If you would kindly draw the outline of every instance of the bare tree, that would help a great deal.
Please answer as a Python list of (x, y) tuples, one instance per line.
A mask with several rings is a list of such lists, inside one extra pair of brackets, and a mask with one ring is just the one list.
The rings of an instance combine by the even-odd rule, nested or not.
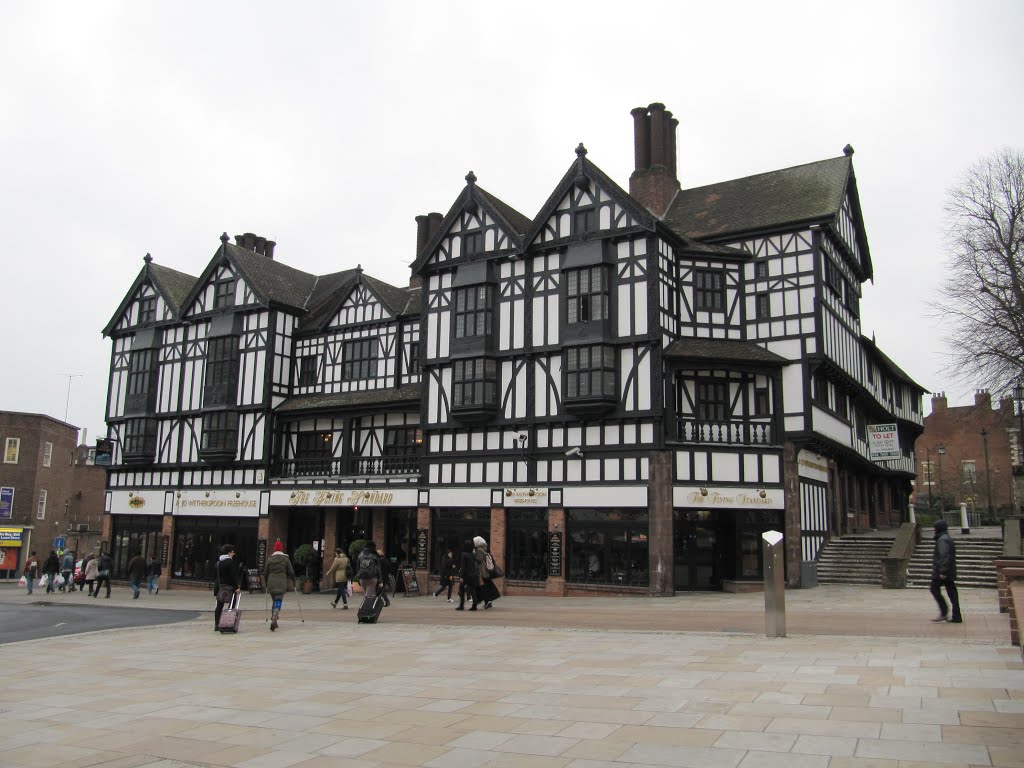
[(1024, 154), (1017, 150), (1005, 148), (979, 161), (964, 174), (959, 183), (948, 191), (945, 211), (947, 218), (947, 275), (937, 300), (930, 304), (948, 327), (947, 338), (955, 377), (962, 381), (988, 387), (997, 392), (1004, 392), (1024, 375)]

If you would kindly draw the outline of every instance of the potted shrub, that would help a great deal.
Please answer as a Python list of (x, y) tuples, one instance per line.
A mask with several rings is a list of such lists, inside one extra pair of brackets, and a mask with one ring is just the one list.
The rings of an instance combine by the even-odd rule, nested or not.
[(303, 584), (303, 593), (308, 594), (313, 591), (313, 580), (312, 569), (318, 561), (318, 554), (311, 544), (303, 544), (296, 549), (293, 555), (293, 563), (295, 567), (297, 575), (302, 572), (304, 577)]

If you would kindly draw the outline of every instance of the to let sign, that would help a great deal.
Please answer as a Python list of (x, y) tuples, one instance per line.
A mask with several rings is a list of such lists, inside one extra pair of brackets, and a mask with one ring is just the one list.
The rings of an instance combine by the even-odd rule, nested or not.
[(896, 423), (867, 425), (867, 434), (870, 460), (881, 461), (901, 459), (902, 455), (900, 448)]

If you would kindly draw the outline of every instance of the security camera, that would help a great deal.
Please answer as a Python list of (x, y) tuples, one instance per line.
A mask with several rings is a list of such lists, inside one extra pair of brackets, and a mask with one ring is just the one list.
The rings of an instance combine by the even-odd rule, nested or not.
[(513, 432), (512, 434), (513, 440), (518, 441), (524, 441), (528, 439), (527, 434), (518, 432)]
[(573, 447), (568, 450), (564, 453), (568, 457), (582, 457), (583, 453), (579, 447)]

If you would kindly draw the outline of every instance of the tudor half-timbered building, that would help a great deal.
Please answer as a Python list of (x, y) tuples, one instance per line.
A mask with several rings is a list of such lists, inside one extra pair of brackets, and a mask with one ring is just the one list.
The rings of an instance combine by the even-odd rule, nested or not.
[[(444, 552), (479, 534), (487, 538), (505, 570), (504, 590), (520, 594), (627, 593), (665, 595), (681, 590), (746, 588), (762, 578), (761, 533), (772, 528), (786, 532), (787, 581), (808, 584), (819, 549), (831, 535), (903, 522), (914, 473), (913, 441), (921, 431), (921, 388), (860, 331), (861, 287), (873, 274), (849, 146), (840, 157), (693, 189), (682, 189), (676, 177), (676, 122), (660, 103), (633, 110), (635, 168), (626, 191), (591, 161), (583, 144), (534, 217), (524, 215), (479, 185), (472, 171), (447, 213), (420, 216), (410, 288), (395, 288), (342, 263), (316, 277), (274, 261), (274, 244), (247, 234), (222, 245), (197, 279), (148, 261), (106, 331), (113, 343), (108, 419), (115, 450), (108, 497), (109, 535), (117, 553), (150, 547), (162, 552), (170, 581), (207, 578), (216, 544), (231, 539), (248, 563), (259, 563), (267, 545), (280, 537), (290, 552), (305, 542), (326, 553), (371, 536), (394, 559), (415, 569), (422, 585), (435, 578)], [(869, 458), (867, 426), (895, 422), (903, 456), (882, 463)]]

